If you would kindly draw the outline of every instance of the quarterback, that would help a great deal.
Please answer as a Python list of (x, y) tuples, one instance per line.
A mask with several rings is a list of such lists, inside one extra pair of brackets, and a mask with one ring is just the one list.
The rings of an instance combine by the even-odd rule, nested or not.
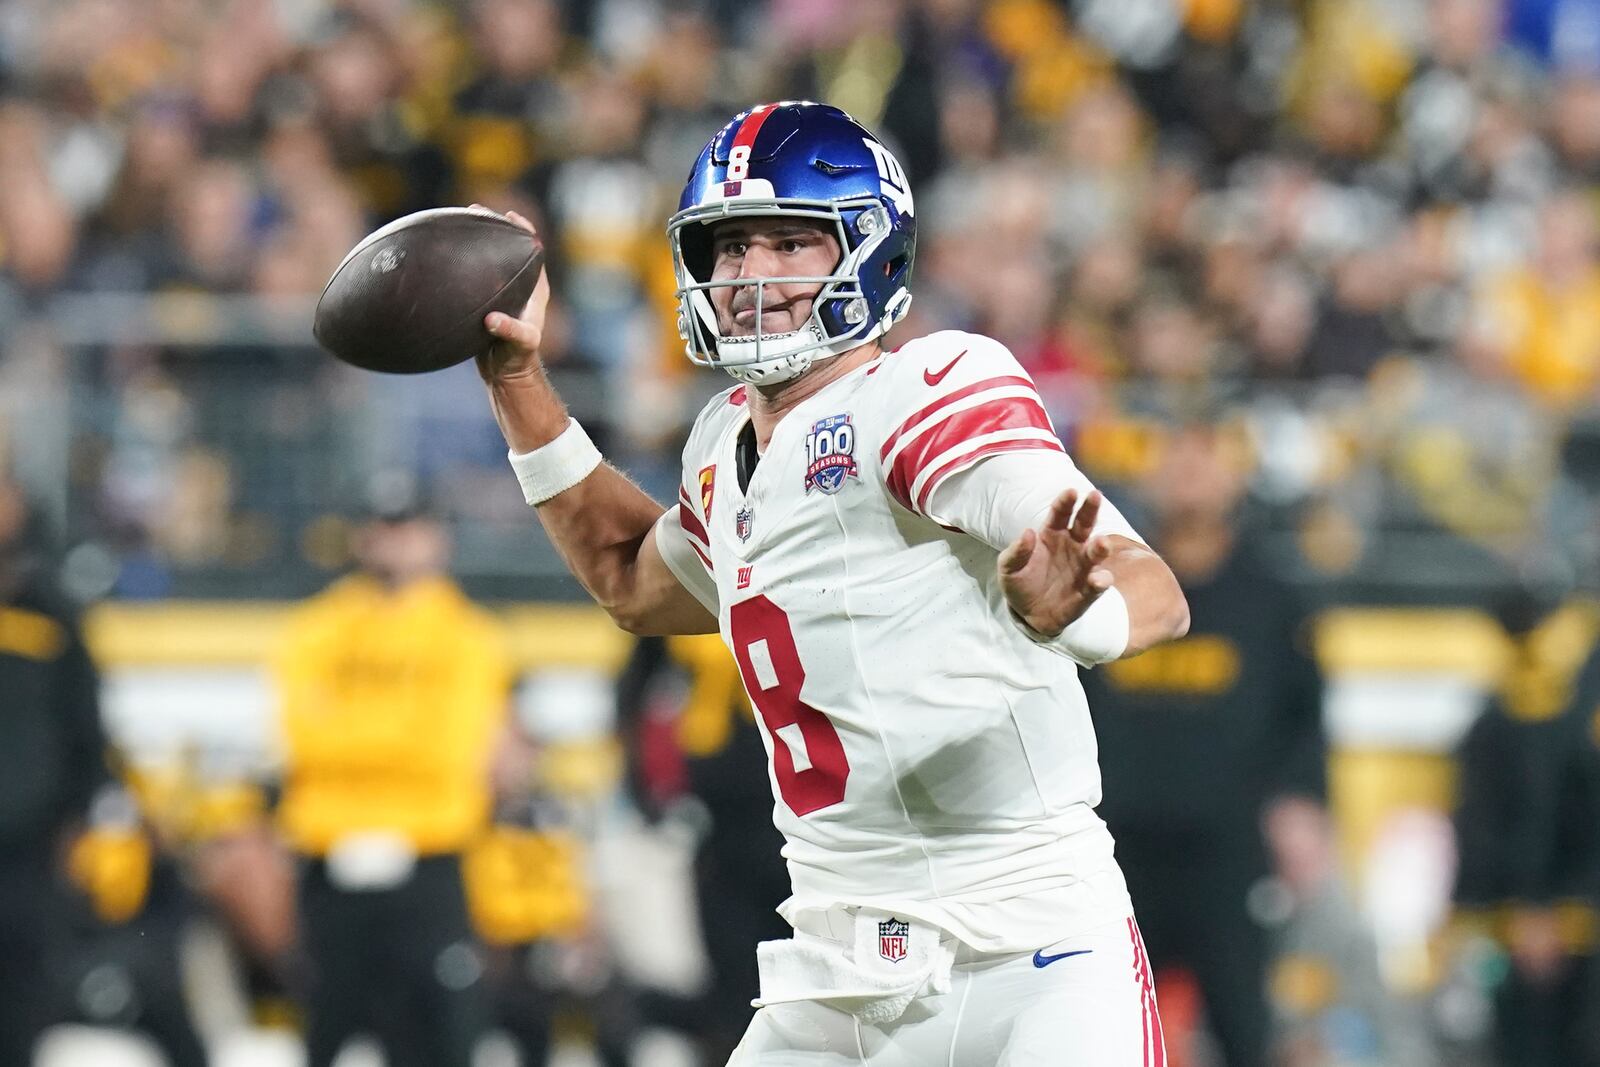
[(1188, 608), (1169, 569), (1069, 460), (1025, 371), (999, 342), (972, 333), (938, 332), (885, 352), (881, 337), (908, 310), (915, 245), (915, 202), (899, 162), (870, 132), (830, 105), (785, 101), (737, 115), (700, 153), (669, 227), (688, 356), (737, 380), (698, 414), (685, 449), (679, 497), (667, 511), (604, 462), (547, 382), (538, 357), (548, 286), (543, 280), (520, 319), (490, 313), (485, 325), (500, 342), (480, 366), (523, 493), (575, 575), (623, 629), (643, 634), (721, 632), (758, 714), (793, 893), (781, 908), (795, 935), (759, 946), (759, 1007), (732, 1065), (886, 1065), (1150, 1067), (1166, 1062), (1151, 975), (1109, 833), (1094, 811), (1101, 797), (1095, 740), (1077, 671), (1183, 634)]

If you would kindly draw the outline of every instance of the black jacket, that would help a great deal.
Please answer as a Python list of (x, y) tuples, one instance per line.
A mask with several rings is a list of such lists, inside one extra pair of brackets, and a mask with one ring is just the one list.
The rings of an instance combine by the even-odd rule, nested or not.
[(1188, 636), (1133, 657), (1106, 664), (1084, 673), (1084, 684), (1099, 746), (1104, 798), (1100, 811), (1115, 833), (1159, 832), (1254, 840), (1262, 803), (1287, 793), (1322, 799), (1326, 790), (1326, 747), (1322, 724), (1322, 680), (1312, 655), (1310, 626), (1294, 594), (1241, 539), (1210, 579), (1183, 584), (1192, 617)]
[(1561, 696), (1552, 708), (1527, 710), (1513, 693), (1496, 696), (1468, 734), (1459, 751), (1460, 781), (1455, 819), (1461, 856), (1455, 896), (1459, 904), (1478, 907), (1506, 903), (1545, 905), (1565, 900), (1600, 902), (1600, 651), (1598, 647), (1573, 676), (1548, 678), (1544, 687)]
[(16, 594), (0, 600), (0, 850), (9, 852), (52, 847), (59, 832), (87, 816), (92, 797), (109, 779), (100, 713), (98, 676), (87, 652), (77, 614), (42, 581), (30, 581)]

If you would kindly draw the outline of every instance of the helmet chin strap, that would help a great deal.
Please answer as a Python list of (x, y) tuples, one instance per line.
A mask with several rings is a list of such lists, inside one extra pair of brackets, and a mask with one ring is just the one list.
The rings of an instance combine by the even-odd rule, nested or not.
[[(787, 333), (745, 337), (719, 336), (717, 342), (718, 355), (728, 373), (738, 381), (757, 386), (788, 381), (804, 373), (819, 355), (829, 354), (821, 347), (824, 339), (816, 323), (812, 320), (800, 329)], [(759, 360), (750, 358), (759, 354)]]
[[(803, 374), (817, 361), (834, 357), (867, 344), (880, 337), (894, 321), (887, 315), (877, 326), (858, 337), (839, 338), (825, 344), (820, 326), (813, 320), (799, 330), (784, 334), (764, 335), (759, 339), (761, 360), (723, 368), (729, 375), (744, 383), (758, 386), (786, 382)], [(757, 337), (719, 337), (717, 344), (719, 358), (737, 360), (757, 351)]]

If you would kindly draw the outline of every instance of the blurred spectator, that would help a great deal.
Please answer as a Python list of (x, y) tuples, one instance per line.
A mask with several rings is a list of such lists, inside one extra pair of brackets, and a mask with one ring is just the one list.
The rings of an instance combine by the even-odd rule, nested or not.
[(1373, 934), (1349, 893), (1339, 866), (1333, 822), (1323, 805), (1299, 798), (1273, 804), (1266, 812), (1264, 828), (1271, 847), (1275, 878), (1258, 889), (1255, 904), (1276, 927), (1269, 986), (1274, 1018), (1275, 1059), (1287, 1067), (1323, 1067), (1327, 1064), (1414, 1067), (1433, 1063), (1425, 1021), (1418, 1006), (1405, 1004), (1385, 987)]
[(1600, 624), (1591, 608), (1573, 603), (1553, 612), (1532, 593), (1525, 591), (1504, 603), (1500, 616), (1513, 640), (1512, 659), (1499, 690), (1462, 743), (1456, 821), (1460, 862), (1454, 898), (1468, 926), (1497, 938), (1509, 963), (1495, 991), (1495, 1042), (1500, 1061), (1533, 1067), (1600, 1064), (1600, 949), (1594, 934), (1600, 909), (1600, 822), (1600, 742), (1595, 715), (1600, 702), (1600, 655), (1594, 652)]
[[(1135, 18), (1111, 0), (969, 0), (677, 5), (649, 1), (576, 6), (541, 0), (237, 3), (201, 10), (152, 0), (63, 0), (0, 22), (6, 205), (0, 205), (0, 313), (19, 300), (41, 306), (56, 289), (264, 295), (274, 322), (291, 325), (359, 234), (403, 212), (450, 202), (512, 203), (541, 223), (554, 272), (569, 275), (567, 377), (616, 458), (649, 481), (708, 387), (683, 362), (660, 219), (674, 201), (689, 157), (726, 110), (758, 98), (825, 96), (889, 131), (917, 186), (922, 246), (914, 319), (902, 329), (977, 328), (1003, 336), (1034, 375), (1063, 430), (1124, 418), (1161, 418), (1229, 396), (1267, 396), (1307, 440), (1337, 441), (1361, 418), (1388, 418), (1390, 382), (1409, 382), (1404, 410), (1448, 410), (1465, 378), (1476, 392), (1518, 385), (1502, 403), (1550, 426), (1598, 400), (1594, 183), (1600, 179), (1600, 64), (1589, 28), (1596, 0), (1365, 0), (1144, 2)], [(287, 554), (308, 518), (335, 510), (337, 488), (303, 490), (250, 473), (251, 421), (311, 420), (262, 403), (215, 444), (201, 414), (194, 458), (148, 464), (136, 487), (88, 476), (75, 481), (67, 505), (86, 535), (136, 545), (163, 588), (182, 590), (219, 574), (248, 584), (250, 562)], [(1436, 491), (1419, 492), (1412, 438), (1373, 437), (1271, 489), (1284, 514), (1335, 477), (1368, 501), (1376, 543), (1355, 565), (1375, 565), (1389, 531), (1409, 529), (1416, 497), (1437, 523)], [(171, 495), (157, 483), (218, 481), (229, 481), (191, 537), (145, 532), (170, 521), (130, 516)], [(95, 427), (144, 402), (121, 350), (96, 365)], [(198, 302), (154, 315), (153, 335), (193, 345), (235, 314)], [(245, 395), (299, 372), (299, 364), (251, 347), (226, 387)], [(217, 407), (208, 373), (175, 373), (157, 390), (190, 415)], [(318, 392), (314, 403), (335, 423), (377, 387), (368, 380)], [(340, 444), (384, 454), (390, 444), (368, 419), (348, 419)], [(1543, 507), (1552, 470), (1529, 465), (1517, 522)], [(83, 318), (87, 334), (138, 333), (118, 307)], [(171, 372), (177, 346), (160, 341), (136, 360)], [(487, 455), (452, 469), (452, 484), (479, 485)], [(433, 434), (395, 411), (393, 436)], [(190, 348), (209, 366), (238, 352)], [(143, 460), (113, 444), (116, 470)], [(503, 529), (490, 538), (502, 556), (517, 540)], [(1474, 524), (1444, 519), (1445, 539)]]
[(1583, 73), (1575, 71), (1563, 76), (1556, 88), (1556, 97), (1551, 119), (1551, 134), (1555, 150), (1568, 178), (1592, 186), (1600, 182), (1600, 72)]
[(1393, 243), (1387, 247), (1357, 250), (1339, 260), (1332, 270), (1332, 281), (1318, 311), (1316, 324), (1304, 356), (1305, 376), (1314, 379), (1340, 378), (1357, 381), (1365, 380), (1379, 362), (1395, 354), (1402, 343), (1395, 322), (1405, 287), (1403, 250)]
[(1483, 339), (1537, 399), (1560, 409), (1593, 402), (1600, 377), (1600, 264), (1596, 260), (1597, 230), (1594, 207), (1589, 198), (1575, 191), (1561, 194), (1544, 204), (1539, 213), (1536, 254), (1531, 265), (1495, 279), (1480, 297), (1477, 329)]
[(70, 262), (78, 230), (65, 198), (52, 180), (47, 154), (48, 118), (38, 107), (8, 101), (0, 110), (0, 173), (0, 181), (8, 191), (0, 207), (0, 265), (27, 292), (38, 297), (61, 279)]
[[(783, 840), (771, 823), (771, 796), (764, 744), (730, 653), (716, 637), (640, 638), (618, 682), (618, 724), (631, 746), (635, 801), (653, 819), (672, 814), (706, 823), (695, 854), (694, 877), (699, 926), (710, 968), (709, 985), (689, 1002), (656, 995), (644, 1003), (654, 1020), (696, 1036), (704, 1063), (725, 1063), (747, 1029), (759, 989), (755, 944), (789, 936), (788, 927), (776, 910), (789, 893), (788, 869), (781, 855)], [(681, 677), (687, 688), (670, 684)]]
[(242, 163), (216, 159), (205, 161), (185, 175), (174, 188), (166, 205), (172, 237), (164, 283), (174, 286), (192, 286), (213, 291), (228, 292), (244, 289), (248, 276), (257, 193), (250, 175)]
[(0, 972), (0, 1063), (30, 1064), (39, 1034), (55, 1020), (54, 983), (70, 938), (70, 909), (64, 862), (73, 838), (90, 822), (92, 800), (109, 781), (99, 703), (99, 677), (86, 649), (77, 617), (45, 571), (38, 517), (16, 483), (0, 482), (0, 705), (4, 710), (0, 734)]
[(1104, 782), (1103, 816), (1113, 833), (1155, 968), (1184, 966), (1199, 980), (1207, 1020), (1229, 1067), (1254, 1067), (1268, 1062), (1267, 934), (1247, 905), (1253, 888), (1270, 870), (1267, 843), (1286, 856), (1293, 847), (1274, 838), (1286, 822), (1275, 814), (1290, 804), (1320, 809), (1326, 791), (1321, 682), (1308, 645), (1310, 634), (1293, 593), (1273, 576), (1257, 545), (1237, 528), (1237, 511), (1246, 472), (1238, 441), (1219, 425), (1190, 423), (1167, 440), (1152, 485), (1153, 539), (1184, 587), (1192, 618), (1188, 636), (1169, 645), (1086, 672), (1083, 679), (1094, 715)]
[(305, 605), (291, 624), (276, 664), (286, 748), (280, 825), (291, 847), (302, 857), (298, 908), (312, 982), (305, 1001), (309, 1067), (330, 1067), (346, 1040), (363, 1031), (377, 1036), (392, 1064), (470, 1067), (475, 1044), (488, 1023), (481, 953), (470, 928), (461, 872), (462, 852), (489, 824), (491, 755), (505, 718), (511, 678), (502, 633), (445, 577), (450, 545), (439, 524), (411, 495), (380, 498), (356, 535), (359, 570)]
[(70, 871), (91, 905), (77, 914), (77, 936), (66, 977), (73, 998), (70, 1018), (98, 1026), (133, 1029), (151, 1037), (170, 1067), (206, 1067), (208, 1059), (189, 1008), (181, 955), (194, 907), (170, 841), (162, 840), (126, 790), (110, 789), (96, 801), (92, 826), (75, 842), (70, 855)]
[(497, 1025), (507, 1033), (525, 1064), (546, 1064), (555, 1050), (558, 1019), (580, 1014), (593, 1025), (595, 1053), (603, 1067), (627, 1067), (639, 1027), (632, 989), (620, 978), (594, 921), (589, 888), (584, 875), (585, 851), (572, 814), (541, 779), (539, 752), (515, 724), (504, 733), (494, 759), (496, 811), (493, 827), (469, 849), (465, 863), (467, 895), (474, 926), (489, 950), (487, 976)]

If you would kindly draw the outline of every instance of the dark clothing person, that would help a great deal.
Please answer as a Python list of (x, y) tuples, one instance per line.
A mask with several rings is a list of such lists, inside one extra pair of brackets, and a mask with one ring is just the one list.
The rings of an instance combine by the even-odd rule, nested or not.
[(120, 922), (96, 908), (91, 916), (88, 908), (78, 909), (78, 944), (68, 971), (73, 1017), (91, 1025), (121, 1028), (147, 1035), (161, 1051), (169, 1067), (207, 1067), (208, 1055), (195, 1027), (184, 988), (181, 953), (184, 932), (192, 913), (192, 903), (175, 861), (165, 856), (152, 854), (148, 880), (134, 914)]
[(1103, 816), (1112, 830), (1152, 961), (1159, 968), (1177, 963), (1191, 969), (1202, 988), (1209, 1022), (1231, 1067), (1259, 1067), (1266, 1063), (1270, 1017), (1265, 990), (1267, 935), (1247, 911), (1248, 890), (1269, 871), (1259, 825), (1264, 807), (1276, 797), (1297, 796), (1321, 801), (1326, 791), (1325, 744), (1321, 723), (1321, 679), (1310, 651), (1308, 627), (1290, 590), (1244, 544), (1235, 542), (1207, 577), (1186, 579), (1178, 572), (1192, 614), (1188, 636), (1126, 660), (1105, 664), (1082, 675), (1098, 738), (1104, 786)]
[(458, 856), (443, 855), (419, 858), (408, 880), (392, 888), (350, 892), (330, 879), (326, 863), (311, 859), (303, 868), (300, 886), (301, 919), (306, 952), (315, 963), (307, 1039), (308, 1063), (331, 1064), (352, 1032), (366, 1032), (378, 1039), (392, 1067), (440, 1067), (471, 1064), (473, 1050), (488, 1021), (482, 988), (483, 962), (469, 923)]
[(5, 705), (4, 743), (0, 745), (0, 851), (13, 855), (49, 853), (59, 845), (61, 831), (85, 819), (94, 794), (109, 781), (99, 709), (98, 676), (91, 661), (75, 614), (41, 582), (30, 581), (9, 598), (0, 591), (0, 701)]
[(1600, 648), (1581, 660), (1560, 635), (1588, 622), (1588, 637), (1595, 637), (1593, 621), (1572, 612), (1558, 612), (1515, 642), (1514, 662), (1503, 684), (1462, 742), (1456, 823), (1460, 861), (1454, 898), (1465, 915), (1476, 918), (1505, 945), (1511, 960), (1506, 976), (1495, 991), (1495, 1046), (1501, 1061), (1527, 1067), (1597, 1067), (1600, 1063), (1600, 964), (1592, 934), (1600, 904)]
[(29, 1064), (40, 1033), (56, 1019), (51, 977), (70, 936), (68, 893), (61, 865), (68, 836), (86, 821), (93, 796), (109, 780), (98, 700), (98, 677), (90, 659), (75, 613), (41, 579), (0, 573), (0, 1064)]

